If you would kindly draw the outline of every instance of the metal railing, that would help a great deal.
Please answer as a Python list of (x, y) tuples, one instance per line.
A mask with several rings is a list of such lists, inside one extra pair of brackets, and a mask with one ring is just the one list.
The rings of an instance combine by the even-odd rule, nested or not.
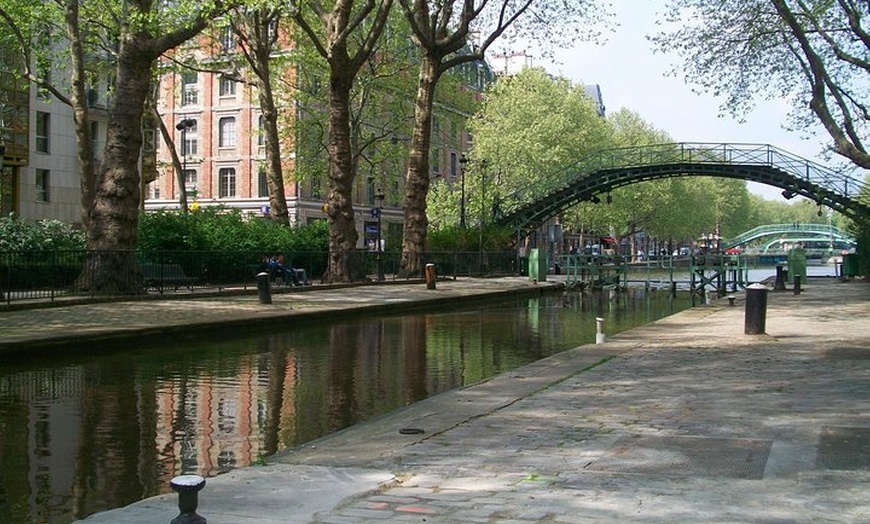
[(835, 170), (767, 144), (723, 143), (667, 143), (598, 150), (587, 155), (579, 161), (547, 173), (540, 174), (535, 182), (515, 188), (500, 197), (501, 223), (510, 223), (538, 203), (563, 192), (569, 195), (571, 186), (594, 177), (607, 177), (617, 170), (638, 169), (660, 166), (752, 166), (758, 168), (769, 168), (784, 174), (788, 178), (851, 200), (856, 200), (867, 185), (861, 175)]
[(854, 242), (855, 239), (842, 230), (835, 226), (827, 224), (797, 223), (793, 224), (778, 224), (762, 225), (740, 234), (724, 242), (725, 247), (739, 246), (760, 238), (773, 235), (799, 235), (812, 234), (817, 237), (839, 241)]
[[(123, 269), (111, 272), (125, 295), (132, 289), (141, 289), (143, 294), (156, 295), (207, 291), (220, 292), (256, 288), (257, 275), (267, 269), (263, 258), (283, 254), (285, 266), (304, 270), (308, 280), (315, 283), (320, 282), (328, 267), (328, 253), (318, 251), (286, 253), (266, 253), (259, 251), (216, 251), (98, 252), (81, 250), (61, 251), (40, 251), (0, 252), (0, 302), (42, 301), (51, 302), (66, 299), (91, 297), (92, 289), (102, 277), (100, 268), (109, 264), (119, 264)], [(519, 274), (519, 265), (516, 252), (467, 252), (425, 253), (421, 255), (420, 268), (435, 262), (438, 276), (484, 276)], [(402, 254), (394, 252), (375, 253), (364, 249), (346, 253), (353, 281), (376, 281), (379, 263), (387, 280), (397, 280)], [(422, 269), (420, 274), (406, 278), (422, 278)], [(276, 284), (283, 284), (283, 279), (275, 279)]]

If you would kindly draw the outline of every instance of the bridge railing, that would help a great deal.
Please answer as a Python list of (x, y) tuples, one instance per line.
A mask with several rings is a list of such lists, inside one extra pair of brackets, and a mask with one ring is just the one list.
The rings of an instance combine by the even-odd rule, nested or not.
[(759, 226), (727, 240), (724, 244), (727, 247), (731, 247), (738, 246), (759, 238), (774, 235), (814, 234), (819, 235), (823, 235), (837, 241), (854, 241), (850, 236), (837, 227), (829, 224), (796, 223), (794, 224), (774, 224)]
[(569, 190), (570, 186), (590, 176), (605, 174), (608, 170), (612, 170), (659, 165), (724, 164), (766, 166), (778, 169), (794, 177), (849, 198), (856, 198), (866, 186), (865, 181), (860, 177), (837, 171), (768, 144), (728, 143), (703, 143), (677, 142), (604, 149), (587, 154), (580, 160), (547, 173), (540, 174), (537, 180), (500, 196), (500, 206), (502, 214), (509, 214), (528, 204), (550, 195)]

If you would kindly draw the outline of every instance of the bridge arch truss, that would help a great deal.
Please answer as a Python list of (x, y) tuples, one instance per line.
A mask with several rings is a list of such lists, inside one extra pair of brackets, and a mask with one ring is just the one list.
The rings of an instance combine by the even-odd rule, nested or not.
[(858, 199), (866, 185), (864, 180), (853, 175), (839, 172), (766, 144), (690, 143), (670, 143), (602, 150), (594, 153), (558, 176), (529, 186), (522, 194), (517, 193), (501, 202), (503, 214), (496, 223), (519, 230), (534, 229), (571, 206), (583, 201), (600, 201), (600, 196), (620, 187), (644, 181), (683, 176), (709, 176), (747, 180), (781, 188), (785, 197), (802, 196), (854, 219), (870, 219), (870, 205)]

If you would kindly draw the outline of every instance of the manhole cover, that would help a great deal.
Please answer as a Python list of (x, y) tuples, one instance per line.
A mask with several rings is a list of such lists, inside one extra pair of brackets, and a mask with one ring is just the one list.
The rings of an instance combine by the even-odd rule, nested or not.
[(863, 470), (870, 469), (870, 428), (856, 427), (835, 427), (827, 426), (822, 428), (816, 462), (817, 468), (836, 470)]
[(762, 479), (772, 441), (751, 439), (737, 439), (694, 437), (638, 436), (620, 437), (604, 456), (588, 465), (586, 470), (670, 476), (699, 477), (720, 477), (746, 479)]

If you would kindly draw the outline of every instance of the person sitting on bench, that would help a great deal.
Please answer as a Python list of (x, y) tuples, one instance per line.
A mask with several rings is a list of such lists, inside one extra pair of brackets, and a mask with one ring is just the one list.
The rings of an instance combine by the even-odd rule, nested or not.
[(305, 270), (301, 268), (296, 268), (291, 264), (284, 264), (284, 256), (279, 256), (279, 261), (285, 268), (294, 286), (311, 285), (307, 277)]

